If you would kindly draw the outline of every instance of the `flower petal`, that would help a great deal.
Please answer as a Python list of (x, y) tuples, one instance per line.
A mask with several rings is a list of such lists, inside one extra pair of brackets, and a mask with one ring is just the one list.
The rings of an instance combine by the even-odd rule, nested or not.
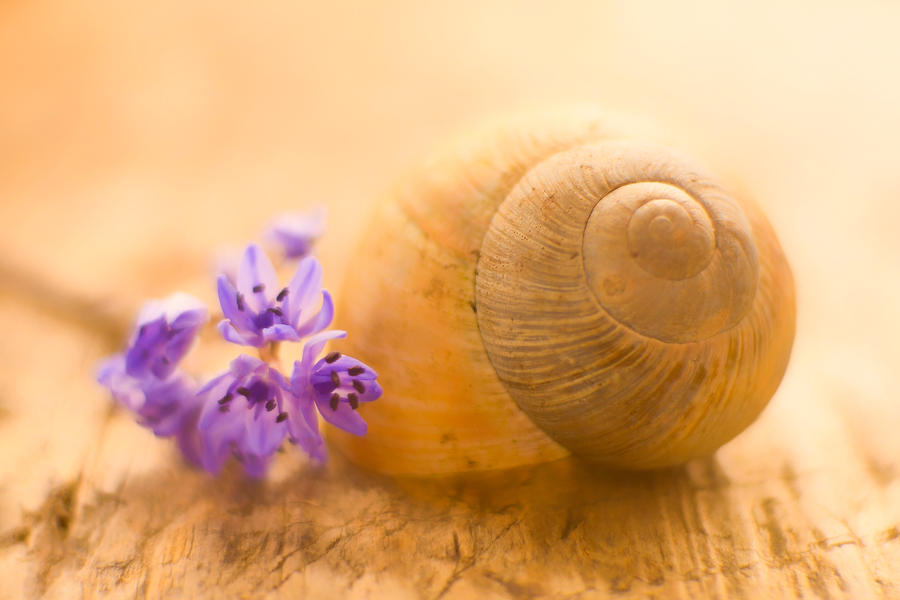
[(296, 326), (302, 311), (317, 300), (319, 294), (322, 289), (322, 269), (318, 260), (310, 256), (300, 261), (293, 277), (288, 286), (288, 294), (284, 300), (285, 314), (289, 323)]
[(188, 329), (195, 330), (203, 326), (209, 319), (209, 314), (207, 309), (204, 307), (200, 309), (184, 312), (177, 316), (174, 320), (170, 321), (170, 326), (174, 329)]
[(247, 419), (247, 431), (246, 448), (249, 453), (264, 456), (274, 453), (281, 444), (287, 432), (287, 425), (275, 422), (275, 415), (264, 410), (258, 410), (257, 414)]
[(216, 475), (221, 471), (225, 463), (231, 455), (232, 443), (227, 435), (213, 435), (210, 433), (205, 433), (202, 437), (202, 452), (201, 459), (202, 467), (211, 474)]
[(245, 354), (241, 354), (230, 362), (230, 371), (232, 376), (236, 379), (241, 379), (254, 372), (260, 373), (269, 368), (267, 364), (258, 358)]
[(245, 472), (252, 477), (258, 479), (263, 478), (267, 471), (272, 458), (271, 455), (259, 456), (252, 454), (244, 454), (242, 462)]
[(160, 351), (166, 341), (167, 326), (164, 317), (160, 316), (156, 319), (141, 324), (134, 334), (132, 343), (125, 353), (126, 363), (125, 361), (126, 371), (129, 375), (136, 377), (143, 377), (150, 373), (154, 360), (158, 360)]
[(277, 293), (278, 282), (274, 268), (262, 248), (256, 244), (249, 244), (245, 251), (237, 275), (237, 290), (243, 294), (246, 300), (257, 313), (264, 311), (269, 306), (268, 295)]
[[(215, 411), (215, 416), (210, 418), (207, 423), (202, 422), (205, 415), (201, 415), (198, 427), (204, 440), (204, 468), (212, 472), (217, 468), (221, 468), (221, 463), (225, 461), (235, 448), (239, 448), (246, 433), (246, 427), (245, 422), (246, 412), (243, 408), (233, 407), (228, 411), (223, 413)], [(218, 408), (217, 402), (210, 397), (204, 409), (211, 403)]]
[(262, 330), (263, 339), (267, 342), (278, 341), (300, 341), (301, 338), (292, 326), (282, 324), (276, 324)]
[(372, 381), (366, 384), (366, 391), (362, 394), (359, 395), (359, 402), (370, 402), (376, 400), (382, 396), (383, 391), (380, 385), (377, 381)]
[(196, 336), (196, 329), (191, 329), (173, 330), (169, 330), (169, 338), (159, 354), (153, 361), (151, 365), (151, 369), (154, 375), (160, 379), (164, 379), (168, 377), (176, 370), (177, 366), (190, 348)]
[(236, 328), (245, 331), (255, 331), (255, 327), (251, 317), (248, 313), (246, 309), (242, 310), (238, 309), (237, 291), (225, 275), (220, 275), (217, 279), (217, 292), (220, 306), (226, 319), (230, 320)]
[(281, 401), (281, 393), (290, 393), (290, 388), (288, 383), (280, 371), (276, 368), (268, 367), (267, 377), (268, 377), (270, 381), (275, 382), (278, 386), (276, 393)]
[(208, 318), (208, 312), (204, 304), (199, 299), (182, 292), (177, 292), (161, 300), (157, 299), (147, 301), (141, 308), (137, 320), (136, 327), (140, 328), (144, 324), (161, 319), (172, 327), (181, 329), (201, 326)]
[(207, 308), (199, 299), (181, 292), (177, 292), (163, 301), (166, 319), (172, 328), (177, 329), (191, 329), (200, 327), (208, 321), (209, 315)]
[(288, 394), (286, 401), (288, 417), (287, 421), (288, 431), (291, 441), (297, 444), (312, 457), (324, 460), (324, 443), (318, 429), (318, 420), (311, 396), (303, 395)]
[(311, 367), (313, 362), (323, 350), (328, 341), (333, 339), (346, 338), (347, 334), (344, 330), (330, 330), (321, 332), (311, 336), (305, 344), (302, 357), (303, 361), (309, 363)]
[(140, 327), (148, 323), (161, 319), (165, 321), (166, 308), (164, 302), (158, 299), (147, 300), (141, 307), (136, 322), (136, 330), (140, 329)]
[(365, 434), (367, 430), (367, 425), (360, 415), (347, 402), (339, 402), (336, 410), (331, 408), (327, 397), (323, 398), (317, 396), (316, 403), (319, 412), (326, 421), (339, 428), (352, 434), (361, 436)]
[(324, 232), (326, 213), (324, 207), (319, 207), (315, 210), (306, 214), (299, 213), (282, 215), (275, 219), (269, 226), (265, 234), (266, 238), (281, 246), (286, 258), (299, 258), (308, 254), (314, 241)]
[[(229, 407), (229, 412), (224, 414), (220, 409), (222, 405), (218, 402), (226, 396), (234, 380), (228, 371), (210, 381), (202, 389), (202, 395), (198, 393), (202, 400), (202, 407), (198, 419), (198, 428), (202, 430), (211, 429), (223, 420), (227, 414), (235, 410), (233, 407)], [(233, 398), (231, 402), (236, 401)]]
[[(226, 382), (230, 383), (231, 377), (230, 371), (227, 371), (215, 377), (201, 387), (196, 393), (199, 396), (206, 395), (214, 388)], [(223, 386), (227, 388), (227, 385)]]
[(304, 449), (311, 458), (324, 463), (328, 458), (328, 454), (326, 445), (321, 437), (318, 437), (318, 441), (316, 445)]
[(176, 442), (184, 457), (187, 461), (199, 467), (203, 468), (203, 456), (204, 450), (203, 439), (196, 426), (196, 414), (192, 420), (187, 423), (184, 428), (178, 431), (175, 435)]
[(240, 334), (230, 322), (226, 320), (221, 320), (217, 326), (218, 330), (225, 340), (235, 344), (240, 345), (259, 347), (263, 345), (264, 343), (261, 338), (258, 341), (255, 337), (249, 340)]
[[(361, 361), (353, 357), (344, 354), (330, 365), (334, 369), (342, 372), (346, 372), (354, 368), (363, 370), (361, 372), (352, 376), (354, 379), (367, 380), (372, 380), (377, 378), (376, 372), (370, 367)], [(318, 369), (323, 366), (324, 360), (319, 360), (314, 368)]]
[(310, 319), (297, 327), (298, 334), (303, 337), (319, 332), (326, 328), (332, 321), (334, 314), (334, 308), (332, 299), (330, 295), (326, 290), (322, 290), (322, 305), (319, 311)]
[(167, 437), (176, 434), (191, 419), (192, 415), (200, 410), (200, 402), (196, 395), (196, 383), (185, 375), (178, 374), (164, 381), (151, 380), (144, 383), (145, 399), (144, 405), (137, 412), (143, 424), (152, 429), (155, 435), (162, 437)]
[(160, 302), (163, 313), (168, 323), (173, 324), (184, 316), (186, 324), (182, 326), (201, 325), (206, 321), (199, 320), (206, 317), (207, 313), (205, 304), (200, 300), (195, 297), (183, 292), (175, 292)]
[(329, 340), (333, 339), (346, 337), (346, 332), (341, 330), (331, 330), (322, 332), (311, 337), (307, 341), (304, 346), (300, 361), (295, 361), (291, 379), (290, 387), (293, 392), (300, 395), (305, 394), (308, 386), (313, 367), (313, 363)]
[(124, 361), (124, 354), (118, 353), (107, 357), (100, 362), (97, 367), (97, 382), (105, 386), (110, 379), (115, 376), (124, 372), (125, 368)]
[(197, 427), (204, 439), (216, 439), (220, 437), (220, 433), (224, 428), (225, 420), (232, 424), (233, 418), (223, 414), (218, 411), (218, 405), (214, 402), (207, 402), (203, 407), (198, 418)]
[(97, 381), (109, 390), (114, 399), (122, 404), (131, 411), (136, 412), (144, 404), (145, 396), (138, 380), (128, 375), (125, 371), (125, 357), (119, 353), (102, 362), (98, 370)]

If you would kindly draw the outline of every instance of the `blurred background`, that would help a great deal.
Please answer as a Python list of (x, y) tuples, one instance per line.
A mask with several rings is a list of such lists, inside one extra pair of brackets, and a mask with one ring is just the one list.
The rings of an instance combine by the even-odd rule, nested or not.
[[(817, 491), (850, 494), (829, 509), (847, 515), (876, 501), (879, 527), (897, 518), (900, 409), (900, 167), (900, 3), (884, 1), (639, 2), (157, 2), (2, 0), (0, 6), (0, 271), (0, 530), (15, 525), (22, 510), (34, 509), (51, 485), (67, 479), (92, 455), (107, 469), (116, 459), (99, 458), (91, 435), (109, 402), (84, 375), (107, 348), (101, 342), (82, 338), (38, 305), (53, 290), (134, 309), (141, 300), (203, 277), (216, 249), (254, 238), (274, 213), (324, 204), (329, 210), (329, 226), (319, 248), (330, 288), (339, 288), (355, 236), (366, 227), (369, 208), (390, 183), (443, 139), (473, 124), (514, 110), (591, 103), (656, 121), (687, 150), (758, 200), (774, 225), (794, 269), (799, 298), (797, 343), (786, 380), (761, 422), (721, 453), (724, 461), (742, 461), (747, 479), (764, 480), (772, 475), (758, 448), (823, 476)], [(84, 402), (58, 400), (61, 389)]]

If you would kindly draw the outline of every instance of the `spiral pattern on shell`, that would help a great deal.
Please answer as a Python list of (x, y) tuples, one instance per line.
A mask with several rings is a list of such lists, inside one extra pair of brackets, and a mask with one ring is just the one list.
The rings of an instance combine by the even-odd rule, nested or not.
[[(380, 301), (396, 302), (406, 318), (356, 304), (348, 328), (392, 342), (391, 349), (412, 357), (373, 365), (385, 380), (386, 397), (365, 415), (372, 426), (366, 440), (338, 436), (338, 443), (356, 460), (382, 471), (424, 473), (501, 467), (555, 458), (565, 449), (595, 462), (639, 468), (676, 464), (716, 449), (750, 424), (773, 394), (787, 366), (794, 330), (793, 278), (771, 228), (755, 204), (733, 198), (699, 166), (663, 147), (629, 140), (599, 118), (578, 116), (498, 129), (446, 154), (400, 186), (381, 207), (378, 237), (364, 242), (357, 260), (369, 260)], [(388, 345), (350, 349), (368, 356)]]

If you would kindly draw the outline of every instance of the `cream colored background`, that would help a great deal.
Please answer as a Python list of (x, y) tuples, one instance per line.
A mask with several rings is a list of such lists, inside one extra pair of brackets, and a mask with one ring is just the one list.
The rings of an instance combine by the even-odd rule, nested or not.
[[(114, 592), (118, 595), (219, 592), (253, 594), (274, 590), (318, 596), (407, 594), (417, 596), (615, 594), (900, 597), (900, 368), (900, 201), (900, 4), (893, 2), (714, 2), (540, 3), (536, 2), (204, 3), (39, 2), (0, 1), (0, 501), (0, 596)], [(588, 102), (656, 120), (688, 149), (756, 197), (772, 221), (793, 264), (799, 295), (797, 343), (785, 382), (761, 420), (713, 459), (730, 483), (705, 482), (703, 464), (678, 473), (587, 484), (594, 491), (629, 489), (677, 508), (706, 502), (695, 495), (707, 485), (735, 507), (736, 528), (707, 514), (662, 545), (676, 558), (650, 569), (645, 554), (666, 522), (613, 530), (606, 548), (587, 530), (577, 546), (558, 543), (582, 565), (551, 586), (544, 575), (478, 552), (461, 572), (426, 551), (420, 561), (398, 551), (409, 571), (384, 556), (347, 570), (329, 546), (318, 562), (248, 542), (241, 560), (281, 562), (279, 578), (226, 563), (211, 540), (197, 554), (176, 552), (182, 529), (210, 531), (204, 510), (248, 510), (256, 531), (278, 530), (278, 516), (246, 498), (236, 473), (217, 484), (181, 466), (168, 448), (108, 409), (108, 400), (87, 377), (98, 357), (110, 349), (79, 305), (58, 298), (73, 294), (119, 316), (130, 314), (144, 296), (165, 294), (178, 285), (197, 289), (216, 249), (250, 239), (279, 210), (327, 204), (330, 227), (320, 249), (330, 287), (340, 286), (355, 235), (367, 226), (367, 208), (396, 176), (441, 139), (478, 120), (515, 109)], [(339, 500), (365, 492), (372, 504), (424, 510), (403, 491), (339, 463), (323, 473), (308, 502), (334, 501), (362, 525), (368, 517)], [(198, 507), (176, 526), (166, 508), (140, 525), (141, 509), (116, 521), (102, 499), (171, 501), (145, 489), (159, 477)], [(295, 485), (308, 469), (298, 456), (283, 456), (262, 499), (297, 507), (306, 501)], [(497, 534), (478, 508), (464, 500), (426, 512), (433, 528), (476, 522), (471, 544)], [(327, 511), (309, 518), (328, 520), (338, 532), (349, 526)], [(446, 530), (459, 562), (468, 544)], [(227, 541), (229, 531), (248, 534), (239, 521), (216, 528)], [(366, 552), (378, 552), (379, 522), (375, 520)], [(588, 521), (604, 522), (602, 508), (584, 505)], [(721, 525), (707, 557), (694, 536), (706, 539)], [(648, 536), (623, 545), (614, 541), (638, 531)], [(731, 568), (718, 544), (740, 557)], [(98, 539), (95, 529), (109, 517), (113, 525)], [(616, 554), (628, 558), (621, 568), (605, 564)], [(53, 525), (61, 509), (72, 523)], [(621, 517), (625, 504), (606, 509)]]

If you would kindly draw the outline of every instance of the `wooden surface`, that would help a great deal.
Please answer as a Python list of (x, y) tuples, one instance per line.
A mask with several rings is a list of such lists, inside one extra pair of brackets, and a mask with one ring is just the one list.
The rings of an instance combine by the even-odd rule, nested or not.
[[(137, 8), (115, 3), (5, 1), (0, 8), (0, 424), (0, 598), (271, 596), (322, 598), (900, 597), (900, 316), (899, 110), (900, 8), (895, 3), (679, 3), (565, 4), (476, 3), (232, 6), (164, 2)], [(757, 198), (773, 222), (794, 268), (799, 297), (797, 343), (785, 381), (759, 422), (713, 457), (676, 469), (640, 474), (602, 472), (571, 461), (459, 480), (391, 480), (356, 469), (338, 455), (323, 469), (290, 452), (280, 455), (268, 480), (249, 484), (235, 468), (215, 480), (182, 464), (172, 446), (135, 426), (91, 380), (96, 359), (113, 349), (140, 300), (181, 288), (213, 299), (206, 271), (219, 248), (243, 244), (278, 210), (326, 203), (332, 216), (321, 250), (327, 284), (336, 291), (371, 202), (404, 168), (442, 138), (475, 119), (517, 107), (575, 102), (599, 102), (660, 120), (691, 151)]]

